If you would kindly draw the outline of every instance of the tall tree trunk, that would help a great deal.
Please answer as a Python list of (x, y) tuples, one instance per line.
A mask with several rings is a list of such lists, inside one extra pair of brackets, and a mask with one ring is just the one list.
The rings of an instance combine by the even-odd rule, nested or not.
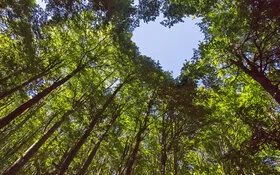
[(96, 153), (99, 148), (101, 143), (104, 139), (109, 131), (111, 127), (114, 123), (119, 115), (120, 114), (117, 114), (113, 115), (113, 116), (111, 120), (107, 126), (107, 128), (105, 132), (103, 133), (101, 137), (97, 143), (94, 147), (87, 159), (83, 166), (80, 170), (78, 174), (79, 175), (84, 175), (89, 166), (93, 159), (96, 154)]
[(174, 160), (173, 165), (174, 175), (178, 175), (178, 144), (175, 140), (173, 145), (174, 147), (173, 146), (174, 156)]
[(4, 130), (1, 133), (0, 131), (0, 135), (2, 135), (4, 136), (0, 139), (0, 143), (4, 141), (12, 135), (19, 129), (31, 118), (32, 118), (32, 116), (45, 104), (43, 103), (39, 103), (41, 104), (37, 105), (35, 109), (33, 108), (31, 112), (22, 120), (24, 121), (22, 121), (13, 128), (9, 133), (5, 135), (4, 133), (8, 131), (5, 131), (9, 129), (8, 128)]
[(249, 67), (251, 68), (250, 70), (245, 66), (244, 65), (242, 61), (235, 61), (231, 60), (235, 65), (241, 69), (247, 74), (250, 76), (259, 83), (278, 103), (279, 105), (280, 103), (280, 91), (278, 87), (278, 85), (273, 85), (271, 80), (268, 79), (262, 72), (258, 71), (258, 68), (252, 65)]
[(20, 148), (33, 138), (34, 138), (34, 137), (38, 132), (41, 129), (39, 128), (37, 129), (32, 133), (30, 135), (26, 134), (27, 135), (26, 137), (28, 138), (24, 139), (26, 138), (23, 138), (16, 143), (15, 143), (13, 148), (8, 149), (8, 150), (3, 157), (0, 158), (0, 162), (2, 162), (8, 159), (17, 152), (19, 152), (17, 151), (21, 149)]
[(161, 148), (161, 168), (160, 172), (161, 170), (161, 175), (165, 175), (166, 174), (166, 170), (167, 154), (167, 146), (166, 139), (167, 135), (165, 125), (165, 118), (163, 115), (162, 124), (162, 133)]
[[(179, 138), (177, 134), (178, 134), (178, 126), (180, 121), (179, 121), (175, 119), (174, 123), (174, 127), (173, 132), (172, 134), (174, 139), (173, 140), (173, 144), (172, 142), (173, 148), (174, 159), (173, 162), (173, 167), (174, 175), (178, 175), (178, 150), (179, 152), (178, 147), (179, 142), (178, 140)], [(177, 140), (176, 138), (177, 137)]]
[[(128, 153), (130, 145), (129, 144), (129, 137), (127, 137), (127, 138), (124, 149), (122, 154), (121, 159), (122, 160), (125, 158)], [(124, 170), (123, 171), (123, 166), (120, 162), (120, 164), (116, 173), (116, 175), (118, 175), (122, 174)]]
[(31, 99), (26, 102), (17, 108), (9, 114), (0, 120), (0, 129), (1, 129), (7, 125), (18, 116), (24, 112), (26, 110), (34, 105), (40, 100), (45, 97), (49, 94), (54, 90), (66, 82), (75, 75), (82, 70), (86, 66), (84, 65), (82, 66), (80, 66), (68, 75), (62, 79), (54, 83), (49, 87), (45, 89), (41, 92), (39, 93)]
[(3, 84), (4, 84), (4, 82), (11, 78), (11, 77), (16, 76), (23, 72), (24, 71), (26, 71), (28, 69), (26, 68), (18, 70), (12, 74), (8, 75), (5, 77), (0, 79), (0, 83)]
[(149, 120), (150, 110), (152, 105), (152, 101), (149, 101), (147, 110), (145, 115), (144, 122), (142, 128), (140, 125), (140, 128), (136, 136), (136, 140), (134, 148), (130, 156), (127, 161), (126, 166), (126, 175), (131, 175), (137, 156), (139, 150), (140, 144), (143, 138), (142, 139), (142, 134), (144, 133), (147, 128), (148, 120)]
[(49, 66), (48, 67), (48, 68), (42, 72), (30, 78), (30, 79), (23, 83), (7, 91), (0, 94), (0, 100), (6, 97), (11, 95), (15, 92), (22, 89), (24, 87), (34, 81), (40, 78), (49, 73), (50, 70), (56, 66), (56, 64), (53, 65)]
[(70, 110), (66, 112), (61, 119), (52, 126), (37, 142), (30, 146), (23, 156), (20, 157), (17, 161), (13, 163), (13, 165), (8, 168), (8, 169), (4, 171), (3, 175), (13, 175), (17, 173), (29, 160), (39, 149), (52, 135), (59, 127), (67, 117), (68, 116), (74, 111), (72, 110)]
[(137, 134), (136, 137), (136, 142), (133, 150), (132, 153), (128, 159), (128, 160), (126, 164), (126, 173), (124, 174), (128, 175), (131, 175), (132, 173), (133, 167), (136, 160), (136, 159), (139, 149), (140, 144), (142, 140), (142, 133), (146, 130), (142, 128), (141, 128)]
[(102, 115), (103, 113), (111, 103), (115, 97), (116, 95), (124, 85), (126, 83), (124, 82), (118, 86), (112, 95), (111, 95), (103, 106), (101, 110), (96, 114), (94, 118), (91, 122), (87, 129), (82, 136), (78, 142), (72, 148), (69, 153), (66, 159), (65, 159), (60, 167), (59, 173), (57, 174), (62, 175), (65, 173), (69, 166), (72, 161), (81, 147), (86, 141), (94, 127), (95, 126)]

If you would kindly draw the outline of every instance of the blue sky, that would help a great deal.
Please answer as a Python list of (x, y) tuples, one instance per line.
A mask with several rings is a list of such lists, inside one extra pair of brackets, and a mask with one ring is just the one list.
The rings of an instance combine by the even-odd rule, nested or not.
[[(163, 70), (173, 72), (173, 77), (177, 77), (180, 73), (180, 71), (186, 59), (190, 59), (193, 55), (193, 49), (198, 48), (199, 41), (203, 41), (203, 35), (200, 31), (199, 27), (195, 24), (199, 22), (198, 18), (194, 20), (187, 18), (184, 23), (175, 24), (172, 28), (165, 27), (160, 24), (162, 20), (161, 16), (154, 22), (145, 23), (141, 22), (140, 26), (134, 30), (132, 39), (136, 44), (139, 48), (142, 55), (145, 55), (150, 57), (156, 61), (159, 61), (163, 69)], [(40, 6), (45, 7), (45, 3), (41, 0), (36, 0)], [(138, 5), (137, 0), (133, 2)]]
[(182, 66), (186, 59), (190, 59), (193, 55), (193, 49), (198, 48), (199, 41), (202, 41), (204, 37), (196, 23), (200, 21), (197, 19), (193, 20), (189, 18), (183, 23), (175, 24), (172, 28), (165, 27), (160, 24), (160, 21), (162, 21), (162, 18), (158, 18), (155, 22), (145, 23), (141, 23), (139, 27), (134, 30), (132, 40), (136, 43), (142, 55), (145, 55), (150, 57), (156, 61), (159, 61), (164, 71), (173, 71), (173, 77), (177, 77), (180, 73)]

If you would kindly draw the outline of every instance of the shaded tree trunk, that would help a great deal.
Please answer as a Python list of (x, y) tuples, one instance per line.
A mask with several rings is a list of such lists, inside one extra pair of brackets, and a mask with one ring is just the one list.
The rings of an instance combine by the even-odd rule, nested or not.
[(133, 168), (134, 164), (135, 163), (139, 148), (140, 144), (142, 140), (142, 133), (146, 130), (142, 128), (141, 128), (137, 134), (136, 136), (136, 140), (134, 148), (132, 152), (132, 153), (128, 159), (127, 163), (126, 164), (126, 173), (124, 174), (128, 175), (131, 175), (132, 173)]
[(115, 97), (116, 95), (124, 85), (127, 82), (123, 82), (125, 83), (120, 84), (113, 93), (108, 99), (100, 111), (96, 114), (94, 118), (91, 122), (87, 129), (82, 136), (78, 142), (72, 148), (69, 153), (66, 159), (65, 159), (60, 167), (59, 173), (57, 174), (62, 175), (66, 172), (66, 171), (79, 150), (86, 141), (94, 127), (95, 126), (102, 115), (103, 113), (111, 103)]
[(166, 170), (167, 154), (167, 148), (166, 137), (167, 137), (165, 125), (165, 118), (163, 115), (162, 124), (162, 133), (161, 148), (161, 168), (160, 172), (161, 170), (161, 175), (165, 175), (166, 174)]
[(39, 93), (31, 99), (26, 102), (17, 108), (9, 114), (0, 120), (0, 129), (1, 129), (7, 125), (18, 116), (24, 112), (26, 110), (34, 105), (40, 100), (45, 97), (49, 94), (54, 90), (66, 82), (75, 75), (82, 70), (86, 66), (84, 65), (82, 66), (80, 66), (68, 75), (62, 79), (54, 83), (49, 87), (45, 89), (41, 92)]
[(175, 119), (174, 123), (174, 127), (172, 135), (173, 135), (173, 143), (172, 141), (173, 151), (174, 156), (173, 163), (173, 167), (174, 175), (178, 175), (178, 159), (179, 145), (178, 147), (179, 142), (178, 139), (179, 139), (178, 135), (180, 132), (179, 133), (178, 129), (181, 130), (178, 127), (180, 121)]
[(174, 145), (173, 149), (174, 153), (174, 160), (173, 165), (174, 175), (178, 175), (178, 142), (175, 141), (173, 145)]
[(5, 84), (3, 83), (13, 77), (18, 75), (24, 71), (28, 70), (25, 68), (26, 69), (22, 69), (18, 70), (12, 74), (8, 75), (5, 77), (0, 79), (0, 83), (3, 84)]
[(143, 139), (142, 135), (145, 131), (147, 129), (148, 125), (147, 125), (148, 123), (150, 112), (152, 105), (152, 101), (149, 101), (148, 108), (146, 112), (145, 119), (144, 117), (144, 122), (142, 128), (140, 125), (140, 128), (136, 136), (136, 140), (134, 148), (130, 156), (127, 161), (126, 166), (126, 175), (131, 175), (137, 156), (139, 150), (140, 144)]
[[(124, 149), (122, 154), (121, 159), (124, 159), (128, 153), (129, 150), (129, 146), (130, 148), (128, 141), (129, 143), (129, 136), (126, 141)], [(116, 173), (116, 175), (122, 174), (124, 170), (123, 171), (123, 166), (124, 165), (120, 164)]]
[(23, 156), (22, 156), (11, 166), (6, 170), (4, 171), (3, 175), (12, 175), (17, 173), (28, 161), (39, 149), (52, 135), (59, 127), (62, 123), (73, 111), (74, 110), (69, 110), (63, 115), (62, 119), (57, 122), (41, 137), (37, 142), (30, 146)]
[(34, 81), (40, 78), (49, 73), (49, 71), (57, 65), (58, 64), (53, 64), (55, 65), (48, 66), (48, 68), (42, 72), (32, 77), (28, 80), (20, 85), (17, 86), (7, 91), (0, 94), (0, 100), (6, 97), (11, 95), (17, 91), (21, 90), (24, 87)]
[(278, 87), (278, 83), (277, 85), (273, 85), (271, 80), (268, 79), (262, 72), (258, 71), (258, 68), (252, 65), (249, 67), (251, 67), (250, 71), (242, 62), (243, 61), (235, 61), (231, 60), (235, 65), (241, 69), (247, 74), (250, 76), (259, 83), (278, 103), (279, 105), (280, 103), (280, 91)]
[(24, 135), (24, 138), (20, 140), (16, 143), (15, 143), (13, 148), (11, 148), (7, 151), (3, 157), (1, 157), (0, 162), (2, 162), (8, 159), (17, 152), (19, 152), (17, 151), (21, 149), (20, 148), (33, 138), (38, 132), (41, 129), (39, 128), (37, 129), (32, 133), (30, 135), (26, 134), (27, 135), (26, 138), (27, 136), (26, 140)]
[(101, 137), (97, 143), (94, 147), (83, 166), (80, 170), (78, 174), (78, 175), (82, 175), (85, 174), (85, 173), (93, 159), (96, 154), (96, 153), (99, 148), (101, 143), (104, 139), (109, 131), (111, 127), (114, 123), (119, 115), (120, 114), (117, 114), (113, 115), (113, 116), (111, 120), (107, 126), (107, 128), (105, 132), (103, 133)]
[(31, 118), (32, 118), (32, 116), (46, 103), (40, 103), (40, 104), (35, 107), (37, 108), (33, 108), (29, 114), (18, 124), (9, 132), (5, 135), (5, 132), (8, 132), (5, 130), (9, 130), (9, 128), (8, 127), (1, 132), (0, 131), (0, 135), (4, 135), (3, 136), (0, 140), (0, 143), (4, 141), (12, 135), (19, 129)]

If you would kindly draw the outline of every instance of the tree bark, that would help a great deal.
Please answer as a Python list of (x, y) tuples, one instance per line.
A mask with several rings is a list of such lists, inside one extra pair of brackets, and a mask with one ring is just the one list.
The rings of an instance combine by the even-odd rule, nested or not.
[(165, 175), (166, 173), (166, 169), (167, 153), (167, 148), (166, 137), (167, 137), (165, 125), (165, 118), (163, 115), (162, 124), (162, 133), (161, 148), (162, 146), (161, 151), (161, 175)]
[(62, 175), (65, 173), (69, 166), (72, 161), (81, 147), (86, 141), (94, 127), (95, 126), (105, 110), (106, 110), (110, 103), (112, 102), (116, 95), (124, 85), (126, 83), (124, 82), (118, 86), (112, 95), (111, 95), (103, 106), (101, 110), (96, 114), (94, 118), (91, 122), (87, 129), (82, 136), (78, 142), (72, 148), (69, 153), (66, 159), (65, 159), (60, 167), (59, 173), (57, 174)]
[(140, 144), (142, 140), (142, 134), (145, 130), (144, 129), (140, 129), (136, 136), (136, 142), (133, 150), (132, 153), (128, 159), (126, 166), (126, 173), (124, 174), (129, 175), (133, 174), (132, 173), (133, 168), (134, 164), (135, 163), (139, 148)]
[(49, 73), (50, 70), (56, 66), (56, 64), (53, 65), (48, 67), (47, 69), (40, 73), (32, 77), (28, 80), (20, 85), (17, 86), (11, 89), (6, 92), (0, 94), (0, 100), (6, 97), (11, 95), (15, 92), (22, 89), (24, 87), (34, 81), (40, 78)]
[(12, 129), (14, 130), (11, 130), (7, 135), (3, 134), (5, 133), (5, 130), (1, 132), (0, 133), (0, 134), (4, 136), (0, 139), (0, 142), (3, 142), (4, 141), (12, 135), (19, 129), (31, 118), (32, 118), (33, 114), (37, 112), (43, 105), (44, 104), (39, 104), (41, 105), (36, 106), (36, 109), (33, 109), (32, 112), (29, 113), (19, 124), (15, 126), (16, 127)]
[(4, 171), (3, 175), (13, 175), (17, 173), (29, 160), (39, 149), (52, 135), (59, 127), (67, 117), (68, 116), (73, 112), (73, 110), (69, 110), (63, 115), (62, 119), (57, 122), (41, 137), (37, 142), (30, 146), (23, 156), (20, 157), (17, 161), (13, 163), (13, 165), (8, 168), (8, 169)]
[(177, 134), (179, 133), (178, 130), (178, 125), (180, 121), (179, 121), (175, 119), (174, 123), (175, 127), (174, 125), (173, 137), (174, 137), (172, 145), (173, 145), (173, 151), (174, 155), (173, 166), (174, 175), (178, 175), (178, 150), (179, 152), (178, 147), (179, 142), (178, 139), (176, 139)]
[(0, 79), (0, 83), (3, 84), (5, 84), (3, 83), (11, 78), (11, 77), (16, 76), (23, 72), (24, 71), (28, 70), (25, 68), (26, 69), (22, 69), (18, 70), (12, 74), (9, 75), (5, 77)]
[(130, 156), (127, 161), (126, 166), (126, 175), (132, 175), (132, 171), (136, 160), (140, 145), (141, 141), (143, 140), (142, 135), (145, 131), (147, 129), (148, 119), (149, 121), (150, 110), (152, 105), (152, 101), (149, 101), (148, 108), (146, 112), (145, 118), (144, 119), (144, 123), (142, 127), (141, 126), (136, 136), (136, 140), (134, 148)]
[(17, 143), (15, 143), (13, 148), (11, 148), (7, 151), (3, 157), (1, 157), (0, 162), (1, 162), (8, 159), (17, 152), (19, 152), (17, 151), (21, 149), (20, 148), (24, 145), (36, 135), (40, 129), (39, 128), (37, 129), (32, 133), (30, 135), (26, 134), (27, 135), (26, 138), (27, 136), (26, 140), (25, 138), (20, 139)]
[(82, 70), (86, 66), (84, 65), (82, 66), (80, 66), (68, 75), (62, 79), (54, 83), (49, 87), (45, 89), (41, 92), (39, 93), (31, 99), (26, 102), (17, 108), (9, 114), (0, 120), (0, 129), (1, 129), (7, 125), (18, 116), (24, 112), (26, 110), (34, 105), (43, 98), (47, 96), (49, 94), (54, 90), (66, 82), (75, 75)]
[(102, 135), (98, 142), (94, 147), (87, 159), (83, 166), (80, 170), (78, 174), (79, 175), (84, 175), (89, 166), (93, 159), (96, 154), (97, 151), (100, 146), (101, 143), (104, 139), (109, 131), (111, 127), (114, 123), (119, 115), (117, 114), (115, 114), (112, 118), (108, 125), (107, 124), (107, 128), (106, 130)]
[(173, 163), (174, 175), (178, 175), (178, 154), (177, 156), (178, 152), (178, 144), (176, 141), (174, 144), (174, 151), (173, 149), (174, 153), (174, 162)]
[(271, 81), (264, 75), (264, 73), (258, 71), (257, 67), (250, 66), (251, 68), (251, 70), (248, 69), (242, 62), (243, 61), (232, 61), (233, 63), (241, 69), (247, 74), (250, 76), (259, 83), (278, 103), (279, 105), (280, 103), (280, 91), (278, 87), (278, 85), (273, 85)]

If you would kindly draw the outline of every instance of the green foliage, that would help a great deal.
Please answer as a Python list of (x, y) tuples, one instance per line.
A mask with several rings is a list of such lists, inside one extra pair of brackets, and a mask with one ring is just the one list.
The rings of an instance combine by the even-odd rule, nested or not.
[[(108, 1), (54, 1), (48, 0), (46, 11), (35, 5), (34, 1), (5, 1), (0, 8), (0, 54), (0, 174), (82, 174), (82, 167), (86, 167), (86, 174), (258, 174), (279, 174), (280, 141), (278, 88), (279, 30), (277, 13), (270, 5), (275, 4), (274, 0), (267, 4), (253, 0), (247, 1), (169, 1), (165, 0), (149, 1), (140, 1), (138, 6), (133, 6), (131, 1), (122, 0)], [(185, 63), (180, 76), (176, 80), (157, 63), (150, 58), (139, 54), (138, 48), (131, 40), (131, 30), (138, 25), (139, 20), (152, 21), (161, 13), (167, 18), (162, 23), (169, 27), (183, 20), (185, 16), (202, 17), (201, 27), (206, 37), (195, 52), (193, 59)]]

